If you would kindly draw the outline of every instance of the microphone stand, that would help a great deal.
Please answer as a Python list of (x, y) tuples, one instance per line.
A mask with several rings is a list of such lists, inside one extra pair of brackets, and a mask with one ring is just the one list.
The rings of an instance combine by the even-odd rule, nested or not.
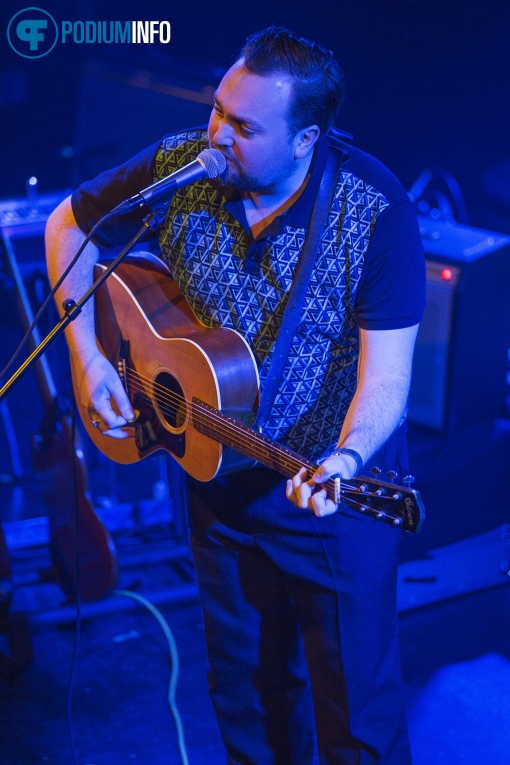
[(72, 299), (65, 299), (62, 304), (64, 311), (63, 317), (33, 351), (27, 359), (11, 377), (0, 390), (0, 403), (11, 389), (64, 331), (70, 323), (78, 317), (83, 307), (136, 244), (150, 230), (156, 230), (163, 221), (169, 202), (165, 202), (156, 209), (151, 211), (144, 219), (142, 228), (94, 283), (89, 289), (77, 302)]

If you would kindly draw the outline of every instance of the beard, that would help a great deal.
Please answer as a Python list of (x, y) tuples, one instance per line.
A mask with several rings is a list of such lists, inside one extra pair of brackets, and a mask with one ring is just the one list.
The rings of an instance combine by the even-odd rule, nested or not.
[(272, 185), (265, 182), (261, 179), (253, 175), (248, 174), (241, 170), (233, 161), (229, 164), (227, 160), (227, 167), (220, 179), (223, 185), (229, 188), (234, 189), (240, 192), (255, 193), (262, 193), (270, 190)]
[[(221, 152), (227, 161), (226, 170), (217, 178), (223, 186), (244, 193), (262, 193), (271, 191), (275, 184), (275, 178), (261, 178), (252, 174), (246, 173), (240, 166), (238, 162), (234, 157), (227, 156), (224, 151)], [(213, 145), (210, 147), (220, 151), (217, 146)]]

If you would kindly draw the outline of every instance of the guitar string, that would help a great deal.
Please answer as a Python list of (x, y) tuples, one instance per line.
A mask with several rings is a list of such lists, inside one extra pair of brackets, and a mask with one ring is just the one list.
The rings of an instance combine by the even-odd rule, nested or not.
[[(156, 399), (163, 414), (172, 414), (176, 416), (182, 404), (193, 407), (192, 403), (183, 396), (145, 377), (127, 366), (126, 370), (130, 377), (129, 383), (139, 385), (137, 392), (148, 396), (143, 384), (144, 382), (151, 386), (157, 395), (157, 390), (161, 391), (160, 396), (156, 395)], [(378, 495), (373, 492), (361, 492), (360, 488), (342, 480), (341, 485), (341, 494), (362, 494), (365, 499), (390, 500), (391, 497)], [(196, 414), (192, 414), (192, 420), (198, 423), (202, 422), (207, 425), (213, 419), (217, 424), (217, 430), (221, 433), (228, 434), (228, 430), (222, 425), (222, 416), (217, 416), (212, 412), (208, 412), (206, 418)], [(278, 461), (283, 467), (295, 469), (302, 466), (298, 459), (284, 453)], [(248, 435), (241, 430), (241, 424), (234, 421), (230, 426), (235, 429), (239, 428), (237, 434), (239, 443), (250, 443)], [(354, 505), (368, 512), (379, 512), (361, 501), (349, 496), (345, 498)], [(267, 454), (257, 445), (254, 449), (252, 443), (250, 447), (252, 454), (261, 458)], [(333, 494), (335, 490), (333, 478), (324, 484)], [(161, 406), (161, 402), (165, 402), (170, 408), (170, 412)], [(383, 514), (392, 519), (393, 515)]]
[[(189, 406), (193, 407), (190, 401), (176, 393), (168, 390), (166, 387), (154, 382), (131, 369), (128, 368), (131, 378), (131, 383), (136, 382), (146, 382), (154, 388), (158, 388), (165, 393), (158, 398), (158, 404), (165, 399), (173, 406), (175, 401), (177, 405), (171, 413), (176, 414), (179, 409), (179, 404), (183, 403)], [(223, 416), (219, 412), (217, 417), (213, 412), (208, 412), (206, 417), (202, 417), (198, 415), (193, 415), (192, 420), (198, 423), (202, 422), (206, 424), (213, 418), (219, 425), (219, 432), (228, 433), (228, 430), (222, 427)], [(293, 457), (284, 453), (283, 463), (288, 467), (296, 468), (300, 466), (299, 457)], [(358, 487), (348, 484), (344, 480), (343, 484), (354, 493), (361, 493)], [(241, 429), (238, 434), (242, 441), (249, 443), (248, 437)], [(242, 424), (234, 421), (231, 425), (232, 428), (241, 428)], [(145, 388), (141, 387), (136, 391), (148, 396)], [(363, 494), (367, 497), (374, 496), (380, 499), (379, 495), (369, 493)], [(264, 454), (263, 450), (258, 449), (258, 455)], [(276, 443), (276, 446), (284, 449), (286, 448)], [(161, 405), (162, 413), (165, 413)], [(258, 435), (255, 431), (253, 435)]]
[[(193, 404), (183, 397), (155, 383), (154, 388), (158, 387), (165, 392), (165, 395), (156, 396), (159, 407), (163, 414), (171, 414), (176, 415), (179, 410), (179, 405), (184, 403), (193, 408)], [(198, 424), (203, 423), (207, 425), (212, 419), (219, 424), (218, 431), (228, 434), (229, 430), (222, 426), (223, 417), (208, 412), (206, 417), (196, 414), (192, 414), (192, 420)], [(289, 467), (294, 467), (299, 468), (300, 464), (297, 459), (290, 456), (284, 453), (282, 462)], [(130, 369), (131, 379), (130, 383), (137, 382), (144, 380), (150, 383), (151, 381), (136, 373), (136, 377)], [(236, 434), (242, 441), (249, 443), (248, 436), (241, 431)], [(164, 409), (160, 403), (165, 400), (170, 404), (170, 411)], [(265, 452), (257, 446), (255, 448), (257, 455), (261, 455)], [(242, 425), (234, 421), (230, 426), (234, 429)], [(143, 388), (138, 388), (138, 392), (148, 395)], [(284, 449), (281, 445), (276, 444), (277, 447)], [(255, 436), (259, 435), (254, 431)], [(254, 450), (252, 445), (250, 450)]]
[[(384, 520), (400, 526), (403, 522), (400, 516), (382, 511), (367, 504), (366, 501), (374, 498), (380, 502), (389, 502), (392, 498), (387, 495), (383, 496), (368, 491), (362, 492), (359, 487), (350, 485), (346, 480), (342, 480), (340, 494), (353, 508), (364, 514), (374, 516), (380, 520)], [(209, 424), (214, 419), (217, 423), (217, 430), (226, 434), (230, 432), (222, 426), (222, 418), (214, 416), (214, 412), (207, 412), (207, 417), (202, 418), (195, 412), (192, 417), (193, 422), (202, 421)], [(299, 460), (288, 455), (284, 455), (278, 462), (282, 467), (291, 468), (296, 471), (303, 466)], [(323, 486), (334, 496), (336, 491), (336, 487), (333, 479), (329, 479)], [(266, 452), (252, 446), (251, 453), (262, 462)], [(241, 431), (238, 435), (238, 440), (248, 442), (248, 437)], [(365, 502), (353, 498), (352, 494), (364, 496)], [(178, 399), (187, 400), (177, 394), (171, 394)], [(146, 395), (146, 391), (142, 388), (138, 391)], [(237, 427), (240, 423), (232, 423), (233, 428)]]

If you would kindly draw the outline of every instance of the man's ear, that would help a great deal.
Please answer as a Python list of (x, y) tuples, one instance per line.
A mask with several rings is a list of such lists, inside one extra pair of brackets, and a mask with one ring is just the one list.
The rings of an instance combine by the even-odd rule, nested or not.
[(316, 125), (312, 125), (299, 131), (296, 135), (294, 140), (295, 142), (295, 159), (301, 159), (307, 156), (312, 150), (320, 135), (320, 128)]

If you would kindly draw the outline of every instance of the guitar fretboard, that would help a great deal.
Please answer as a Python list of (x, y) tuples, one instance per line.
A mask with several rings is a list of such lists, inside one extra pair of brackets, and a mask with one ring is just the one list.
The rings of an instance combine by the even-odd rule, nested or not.
[[(306, 468), (310, 478), (318, 466), (283, 446), (256, 432), (243, 423), (222, 413), (198, 399), (194, 398), (192, 402), (192, 418), (195, 429), (207, 436), (237, 451), (288, 478), (293, 477), (301, 468)], [(337, 504), (340, 499), (340, 479), (331, 479), (323, 485), (329, 498)]]

